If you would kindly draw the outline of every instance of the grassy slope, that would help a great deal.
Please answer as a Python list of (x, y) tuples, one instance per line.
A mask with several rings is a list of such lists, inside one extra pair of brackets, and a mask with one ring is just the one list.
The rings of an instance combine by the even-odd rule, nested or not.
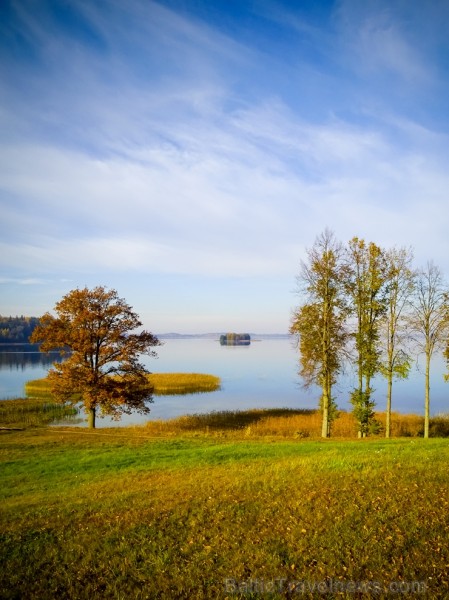
[[(285, 587), (300, 581), (347, 585), (350, 581), (425, 582), (429, 593), (426, 597), (443, 598), (448, 588), (449, 551), (447, 542), (449, 531), (448, 443), (444, 440), (295, 441), (251, 439), (220, 439), (204, 434), (193, 437), (153, 438), (145, 428), (88, 432), (58, 429), (1, 433), (1, 598), (194, 598), (257, 597), (255, 585), (268, 590), (270, 580), (286, 578)], [(305, 593), (297, 597), (370, 597), (351, 594), (319, 596)], [(227, 579), (239, 581), (241, 594), (231, 595), (238, 589), (228, 582), (228, 593), (223, 583)], [(269, 594), (270, 598), (287, 597), (283, 594)]]

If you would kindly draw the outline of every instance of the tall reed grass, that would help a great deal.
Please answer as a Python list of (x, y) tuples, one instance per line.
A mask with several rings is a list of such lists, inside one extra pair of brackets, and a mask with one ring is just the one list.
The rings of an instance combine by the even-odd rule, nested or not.
[(220, 388), (221, 382), (220, 378), (214, 375), (198, 373), (151, 373), (148, 378), (153, 385), (155, 395), (169, 395), (208, 392), (214, 391)]
[[(299, 439), (307, 438), (318, 439), (321, 435), (321, 414), (318, 410), (282, 408), (284, 409), (258, 409), (243, 411), (221, 411), (204, 414), (187, 415), (164, 421), (160, 420), (146, 422), (145, 429), (155, 435), (168, 435), (189, 434), (193, 435), (206, 434), (222, 437), (240, 438), (265, 437)], [(422, 437), (424, 421), (422, 416), (392, 413), (391, 437)], [(332, 425), (332, 438), (349, 439), (357, 437), (357, 422), (351, 413), (341, 411), (339, 417)], [(442, 415), (431, 419), (430, 432), (431, 437), (449, 437), (449, 416)], [(381, 425), (379, 432), (374, 437), (380, 438), (384, 436), (385, 427), (385, 414), (380, 412), (376, 416)]]
[(42, 399), (27, 399), (0, 400), (0, 427), (7, 428), (36, 426), (49, 424), (55, 421), (64, 420), (76, 417), (78, 411), (76, 408), (59, 404)]
[[(221, 384), (220, 378), (214, 375), (197, 373), (152, 373), (147, 377), (154, 387), (154, 395), (172, 395), (196, 393), (209, 392), (219, 389)], [(25, 385), (25, 392), (28, 397), (49, 399), (52, 397), (49, 382), (47, 378), (28, 381)]]
[[(166, 421), (151, 421), (145, 426), (156, 434), (173, 434), (189, 432), (195, 434), (207, 432), (223, 436), (241, 436), (243, 431), (245, 436), (270, 436), (288, 438), (319, 438), (321, 434), (321, 414), (318, 410), (281, 408), (264, 410), (258, 409), (243, 411), (224, 411), (184, 416)], [(213, 375), (196, 373), (152, 373), (149, 378), (154, 387), (154, 395), (188, 394), (214, 391), (220, 388), (220, 378)], [(425, 421), (421, 415), (392, 413), (391, 420), (391, 437), (422, 437)], [(339, 416), (332, 425), (331, 436), (335, 438), (353, 438), (357, 436), (357, 424), (352, 414), (341, 410)], [(44, 378), (27, 382), (24, 388), (28, 397), (48, 402), (50, 407), (52, 398), (48, 380)], [(430, 435), (434, 437), (449, 437), (449, 415), (437, 415), (430, 420)], [(378, 437), (384, 436), (386, 416), (382, 411), (375, 415), (380, 427)]]

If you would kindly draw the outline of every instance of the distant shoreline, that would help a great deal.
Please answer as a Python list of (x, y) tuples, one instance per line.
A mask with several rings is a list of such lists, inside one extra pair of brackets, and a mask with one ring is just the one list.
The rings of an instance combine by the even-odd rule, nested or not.
[[(186, 334), (171, 332), (169, 333), (159, 333), (155, 335), (160, 339), (215, 339), (219, 340), (220, 336), (227, 332), (206, 333)], [(251, 340), (254, 341), (265, 339), (291, 339), (293, 336), (287, 333), (283, 333), (265, 334), (250, 333)]]
[[(159, 339), (213, 339), (218, 341), (221, 335), (225, 334), (227, 332), (205, 333), (199, 333), (189, 334), (173, 332), (169, 332), (167, 333), (159, 333), (155, 335)], [(275, 339), (291, 339), (295, 336), (287, 333), (250, 333), (251, 339), (253, 341), (257, 341)], [(32, 346), (38, 349), (40, 344), (32, 344), (26, 340), (21, 341), (4, 341), (0, 342), (0, 348), (8, 346)]]

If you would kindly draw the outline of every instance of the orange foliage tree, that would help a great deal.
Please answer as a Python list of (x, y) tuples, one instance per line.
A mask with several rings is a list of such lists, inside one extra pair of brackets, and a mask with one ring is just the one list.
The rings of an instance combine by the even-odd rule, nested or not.
[(139, 361), (141, 355), (157, 356), (152, 347), (160, 345), (158, 338), (149, 332), (131, 333), (143, 325), (124, 299), (119, 298), (116, 291), (99, 286), (91, 290), (86, 288), (73, 290), (63, 297), (55, 306), (56, 317), (48, 313), (42, 316), (30, 339), (31, 343), (39, 343), (41, 351), (45, 352), (57, 349), (68, 357), (61, 363), (54, 363), (48, 377), (55, 400), (74, 404), (82, 402), (87, 413), (89, 427), (94, 429), (97, 412), (119, 419), (121, 415), (135, 410), (144, 414), (149, 413), (148, 403), (152, 401), (153, 388), (146, 377), (149, 373)]

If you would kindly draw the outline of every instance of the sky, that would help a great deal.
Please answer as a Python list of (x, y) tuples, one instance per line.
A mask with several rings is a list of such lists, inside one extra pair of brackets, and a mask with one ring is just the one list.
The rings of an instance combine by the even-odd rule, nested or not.
[(0, 315), (41, 316), (72, 289), (102, 285), (116, 290), (138, 313), (145, 327), (154, 333), (235, 332), (287, 333), (293, 309), (298, 302), (296, 278), (308, 249), (327, 226), (344, 243), (356, 236), (384, 247), (412, 247), (418, 268), (431, 259), (449, 277), (449, 2), (445, 0), (344, 0), (338, 1), (216, 0), (1, 0), (0, 13)]

